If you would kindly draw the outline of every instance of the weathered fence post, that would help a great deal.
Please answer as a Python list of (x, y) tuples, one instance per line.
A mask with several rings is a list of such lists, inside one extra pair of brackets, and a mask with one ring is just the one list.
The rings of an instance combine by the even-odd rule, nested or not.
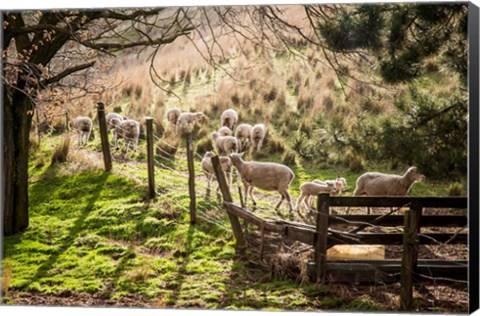
[(196, 221), (196, 203), (195, 182), (194, 159), (194, 154), (192, 137), (192, 133), (187, 133), (185, 136), (187, 151), (187, 157), (189, 177), (188, 182), (189, 187), (190, 205), (190, 223), (195, 225)]
[(153, 199), (156, 195), (155, 188), (155, 184), (154, 161), (154, 153), (153, 130), (153, 117), (145, 117), (146, 127), (147, 149), (148, 178), (149, 194), (150, 199)]
[[(220, 163), (219, 157), (214, 155), (211, 159), (214, 170), (224, 201), (229, 202), (233, 201)], [(237, 247), (240, 252), (243, 253), (246, 246), (241, 226), (238, 217), (232, 214), (227, 210), (227, 214), (229, 218), (236, 241)]]
[(98, 115), (99, 125), (101, 140), (102, 149), (104, 161), (105, 171), (111, 171), (112, 167), (112, 162), (110, 150), (110, 145), (108, 139), (108, 133), (105, 115), (105, 110), (104, 105), (102, 102), (98, 102), (97, 105), (97, 111)]
[(416, 268), (418, 259), (418, 251), (419, 239), (418, 234), (420, 230), (421, 206), (415, 205), (405, 212), (404, 223), (403, 247), (400, 282), (401, 287), (400, 292), (400, 310), (409, 311), (412, 309), (413, 301), (413, 274)]
[(327, 193), (318, 195), (317, 205), (316, 228), (317, 233), (316, 238), (314, 245), (315, 255), (315, 276), (316, 282), (321, 284), (325, 283), (327, 254), (328, 232), (329, 201), (330, 195)]

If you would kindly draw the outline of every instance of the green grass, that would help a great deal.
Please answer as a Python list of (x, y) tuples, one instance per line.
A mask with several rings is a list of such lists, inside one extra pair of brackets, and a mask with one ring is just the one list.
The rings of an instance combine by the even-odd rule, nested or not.
[[(180, 189), (172, 188), (153, 202), (146, 200), (146, 187), (133, 180), (145, 178), (144, 167), (133, 165), (128, 174), (124, 165), (116, 164), (113, 173), (105, 173), (100, 170), (92, 170), (76, 173), (68, 172), (70, 162), (61, 165), (37, 164), (41, 159), (47, 160), (56, 137), (47, 140), (31, 158), (30, 211), (30, 225), (24, 233), (4, 238), (5, 255), (2, 264), (11, 276), (6, 287), (4, 303), (16, 303), (9, 299), (9, 291), (58, 295), (67, 291), (74, 293), (95, 295), (102, 298), (116, 300), (133, 295), (139, 296), (154, 306), (235, 309), (295, 310), (330, 308), (323, 300), (329, 294), (325, 288), (314, 285), (300, 285), (293, 280), (270, 280), (268, 272), (249, 267), (235, 253), (232, 233), (210, 222), (201, 220), (194, 226), (189, 224), (188, 203), (188, 195), (184, 194), (186, 186)], [(168, 187), (168, 179), (159, 178), (159, 187)], [(200, 199), (199, 204), (206, 206), (216, 204)], [(222, 216), (223, 223), (228, 227), (227, 218)], [(179, 162), (179, 167), (183, 168), (183, 162)]]

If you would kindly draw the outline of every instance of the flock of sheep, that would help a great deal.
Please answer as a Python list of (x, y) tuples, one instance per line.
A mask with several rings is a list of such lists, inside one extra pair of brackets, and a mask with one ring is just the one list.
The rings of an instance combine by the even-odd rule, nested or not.
[[(140, 123), (132, 119), (130, 119), (117, 113), (112, 112), (106, 115), (107, 128), (112, 133), (116, 149), (119, 149), (118, 140), (123, 139), (124, 140), (123, 151), (127, 151), (131, 146), (133, 151), (137, 150), (140, 133)], [(93, 126), (93, 121), (88, 117), (80, 116), (75, 118), (72, 124), (72, 129), (78, 134), (78, 146), (86, 145), (90, 137)]]
[[(227, 109), (221, 114), (219, 130), (211, 133), (212, 139), (220, 159), (221, 166), (226, 176), (228, 186), (232, 185), (232, 165), (238, 172), (239, 181), (243, 182), (244, 186), (245, 205), (249, 196), (252, 200), (252, 204), (256, 205), (256, 201), (253, 195), (253, 189), (257, 188), (269, 191), (276, 191), (282, 196), (274, 208), (278, 209), (286, 199), (291, 213), (294, 209), (299, 211), (300, 207), (312, 208), (315, 196), (321, 193), (327, 193), (331, 195), (339, 195), (347, 186), (346, 179), (341, 177), (333, 180), (315, 180), (300, 184), (300, 194), (294, 207), (291, 195), (288, 190), (291, 182), (294, 178), (294, 172), (287, 166), (282, 164), (270, 162), (248, 161), (243, 160), (244, 152), (249, 151), (260, 151), (267, 133), (266, 125), (262, 123), (252, 125), (245, 123), (238, 124), (238, 113), (233, 109)], [(424, 181), (424, 176), (417, 173), (416, 167), (410, 167), (404, 175), (396, 175), (373, 172), (368, 172), (359, 177), (356, 182), (356, 187), (353, 193), (354, 196), (366, 195), (371, 196), (405, 196), (415, 181)], [(178, 134), (191, 133), (196, 123), (206, 116), (201, 112), (182, 112), (174, 107), (167, 112), (168, 121)], [(208, 182), (209, 191), (214, 172), (211, 159), (216, 154), (210, 151), (204, 154), (201, 165)]]
[[(245, 205), (250, 195), (252, 202), (256, 206), (256, 201), (253, 195), (254, 188), (270, 191), (276, 191), (282, 196), (274, 209), (278, 209), (286, 199), (290, 211), (298, 210), (302, 207), (311, 208), (316, 194), (327, 193), (331, 195), (339, 195), (348, 186), (345, 178), (340, 177), (333, 180), (314, 180), (303, 183), (299, 187), (301, 194), (297, 199), (295, 207), (288, 189), (295, 175), (289, 167), (285, 165), (271, 162), (247, 161), (243, 160), (244, 152), (260, 151), (267, 134), (267, 128), (265, 124), (261, 123), (253, 125), (246, 123), (238, 124), (238, 113), (233, 109), (227, 109), (220, 116), (220, 128), (216, 131), (211, 133), (212, 140), (220, 159), (221, 166), (226, 176), (227, 183), (231, 188), (232, 182), (232, 165), (238, 171), (239, 183), (243, 181), (244, 189)], [(356, 181), (356, 187), (352, 196), (406, 196), (414, 182), (425, 180), (424, 176), (417, 173), (416, 167), (411, 167), (402, 175), (387, 174), (376, 172), (368, 172), (360, 176)], [(124, 139), (123, 151), (128, 151), (130, 144), (136, 152), (140, 133), (140, 123), (117, 113), (107, 113), (106, 118), (108, 129), (112, 132), (116, 148), (119, 149), (118, 140)], [(197, 124), (203, 121), (207, 117), (201, 112), (183, 112), (177, 108), (170, 108), (166, 115), (172, 129), (178, 136), (192, 132)], [(87, 144), (93, 124), (90, 118), (81, 116), (76, 118), (71, 125), (78, 134), (78, 145)], [(211, 158), (216, 155), (213, 151), (207, 151), (201, 162), (201, 168), (207, 179), (209, 192), (214, 173)]]

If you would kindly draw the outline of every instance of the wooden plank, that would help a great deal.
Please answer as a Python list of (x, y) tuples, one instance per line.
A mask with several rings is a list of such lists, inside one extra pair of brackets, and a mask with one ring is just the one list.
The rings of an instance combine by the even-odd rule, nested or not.
[[(329, 245), (342, 244), (369, 244), (392, 245), (401, 245), (403, 241), (403, 233), (357, 233), (354, 239), (344, 237), (340, 235), (329, 235)], [(420, 244), (437, 244), (449, 241), (449, 244), (467, 244), (468, 238), (468, 234), (464, 233), (457, 234), (441, 233), (423, 233), (419, 236)]]
[(316, 282), (321, 284), (325, 283), (326, 277), (326, 266), (328, 243), (328, 229), (329, 207), (329, 202), (330, 194), (321, 194), (318, 196), (317, 203), (316, 230), (317, 233), (314, 245), (314, 252), (315, 250), (314, 258), (316, 263), (315, 278)]
[[(422, 227), (463, 227), (469, 224), (467, 216), (447, 215), (422, 215), (421, 219)], [(332, 215), (328, 218), (331, 225), (340, 224), (346, 224), (350, 223), (353, 225), (361, 225), (364, 223), (370, 223), (376, 219), (379, 215)], [(377, 226), (403, 226), (404, 215), (391, 215), (380, 219), (382, 220), (374, 224)]]
[(105, 171), (111, 171), (112, 167), (112, 160), (110, 150), (110, 145), (108, 139), (108, 133), (106, 121), (105, 110), (103, 102), (97, 102), (97, 114), (99, 122), (99, 126), (101, 142), (104, 164)]
[(290, 239), (299, 241), (313, 246), (316, 238), (316, 231), (308, 229), (297, 227), (295, 226), (285, 225), (285, 235)]
[(228, 215), (236, 241), (236, 245), (240, 253), (245, 252), (246, 244), (243, 233), (238, 217), (231, 212), (231, 205), (233, 205), (232, 201), (233, 201), (226, 181), (224, 173), (221, 166), (220, 161), (218, 156), (211, 157), (211, 159), (214, 170), (215, 175), (219, 184), (220, 189), (223, 197), (224, 202), (224, 206), (226, 207)]
[(147, 162), (148, 178), (149, 194), (149, 198), (152, 199), (156, 196), (155, 185), (154, 161), (154, 152), (153, 129), (153, 117), (146, 117), (145, 120), (146, 124), (147, 144)]
[(195, 225), (196, 221), (196, 202), (195, 181), (194, 158), (194, 154), (192, 136), (192, 132), (185, 135), (187, 151), (187, 159), (189, 176), (188, 181), (189, 192), (190, 202), (189, 208), (190, 212), (190, 223)]
[[(332, 282), (337, 282), (341, 283), (345, 282), (350, 284), (354, 282), (354, 278), (360, 274), (360, 283), (373, 283), (378, 281), (389, 282), (398, 282), (400, 277), (399, 274), (401, 267), (401, 260), (380, 260), (376, 261), (346, 260), (339, 260), (337, 261), (326, 261), (327, 278)], [(429, 260), (419, 260), (417, 270), (414, 281), (430, 280), (432, 278), (436, 278), (437, 283), (441, 281), (448, 282), (468, 281), (468, 260)], [(312, 280), (314, 280), (315, 262), (311, 261), (307, 263), (307, 273)]]
[(411, 203), (416, 203), (424, 207), (451, 208), (467, 209), (467, 197), (392, 197), (330, 197), (330, 206), (334, 207), (341, 206), (350, 206), (365, 207), (369, 206), (374, 207), (408, 207)]

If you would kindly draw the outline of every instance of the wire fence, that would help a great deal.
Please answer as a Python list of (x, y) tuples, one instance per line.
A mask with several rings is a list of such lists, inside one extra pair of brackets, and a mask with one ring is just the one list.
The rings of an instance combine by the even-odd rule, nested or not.
[[(187, 191), (190, 176), (187, 161), (187, 149), (182, 140), (173, 138), (171, 143), (165, 138), (153, 135), (154, 161), (154, 174), (156, 181), (156, 193), (161, 194), (167, 194), (177, 209), (186, 212), (191, 211), (186, 202), (189, 198), (188, 194), (178, 194)], [(215, 176), (204, 171), (201, 167), (202, 156), (197, 152), (193, 152), (194, 159), (196, 208), (197, 216), (204, 222), (231, 233), (232, 228), (228, 223), (227, 215), (218, 192), (218, 184)], [(338, 210), (329, 213), (329, 217), (344, 225), (351, 227), (349, 231), (336, 231), (334, 226), (329, 228), (328, 239), (338, 245), (362, 244), (362, 240), (356, 233), (363, 230), (379, 232), (387, 234), (393, 232), (402, 233), (404, 228), (400, 225), (387, 227), (375, 221), (351, 220), (342, 216), (340, 208), (332, 206), (331, 210)], [(297, 224), (315, 231), (315, 219), (319, 213), (317, 209), (307, 202), (306, 212), (301, 211), (289, 213), (273, 211), (273, 205), (281, 198), (277, 192), (268, 193), (262, 192), (256, 196), (257, 205), (251, 209), (256, 215), (266, 220), (277, 220), (281, 217), (298, 220)], [(438, 238), (434, 235), (422, 229), (418, 231), (418, 237), (428, 242), (428, 247), (447, 248), (457, 244), (456, 237), (468, 230), (468, 226), (456, 227), (447, 239)], [(454, 274), (438, 276), (428, 266), (412, 272), (412, 279), (418, 279), (429, 280), (435, 282), (452, 282), (460, 284), (467, 284), (468, 282)], [(241, 180), (232, 166), (230, 190), (235, 200), (248, 199), (251, 207), (251, 197), (244, 196)], [(361, 262), (362, 267), (391, 278), (396, 278), (400, 277), (400, 272), (387, 272), (375, 263)], [(406, 206), (391, 208), (386, 213), (386, 217), (400, 212)], [(462, 269), (467, 269), (468, 265), (461, 261), (456, 262), (452, 261), (452, 265)], [(145, 156), (140, 155), (133, 159), (140, 164), (146, 162)], [(290, 249), (282, 242), (282, 246), (292, 253), (299, 249)], [(303, 251), (313, 251), (314, 247), (307, 245)], [(296, 200), (293, 196), (291, 202), (295, 209)], [(145, 181), (144, 177), (140, 176), (140, 181)], [(134, 173), (134, 177), (139, 177), (138, 173)], [(138, 149), (143, 152), (143, 145)], [(283, 208), (287, 208), (284, 201)], [(263, 231), (261, 239), (263, 244)], [(122, 132), (128, 132), (125, 128)]]

